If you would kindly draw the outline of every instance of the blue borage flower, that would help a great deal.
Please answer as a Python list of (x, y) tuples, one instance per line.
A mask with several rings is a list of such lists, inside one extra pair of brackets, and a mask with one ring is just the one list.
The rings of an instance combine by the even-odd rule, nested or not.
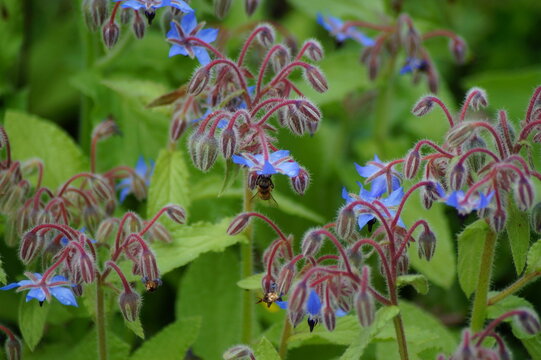
[[(185, 13), (191, 13), (194, 11), (185, 1), (181, 0), (126, 0), (121, 6), (124, 8), (131, 8), (135, 10), (142, 10), (140, 9), (149, 10), (154, 10), (162, 7), (167, 6), (173, 7), (180, 10)], [(116, 2), (122, 1), (124, 0), (113, 0)]]
[(460, 214), (464, 215), (469, 213), (474, 210), (479, 210), (487, 208), (490, 204), (491, 199), (494, 195), (494, 190), (487, 195), (486, 195), (481, 192), (477, 195), (477, 194), (469, 196), (466, 200), (464, 191), (459, 190), (453, 192), (447, 196), (444, 200), (447, 205), (452, 206), (456, 208)]
[(22, 280), (18, 282), (12, 283), (0, 288), (0, 290), (9, 290), (17, 287), (17, 292), (29, 290), (26, 296), (26, 302), (35, 299), (41, 303), (45, 301), (45, 300), (50, 301), (52, 295), (62, 304), (70, 306), (78, 306), (75, 296), (70, 288), (74, 286), (64, 276), (58, 275), (54, 276), (43, 283), (41, 282), (42, 278), (42, 275), (38, 273), (25, 272), (25, 275), (31, 280)]
[(171, 28), (167, 34), (167, 41), (171, 43), (172, 45), (169, 52), (169, 57), (179, 55), (190, 56), (190, 59), (196, 57), (202, 65), (207, 65), (211, 60), (206, 48), (192, 41), (186, 39), (190, 37), (194, 37), (206, 43), (210, 43), (216, 40), (218, 33), (218, 29), (202, 29), (204, 23), (198, 24), (194, 13), (190, 12), (183, 16), (180, 23), (173, 21), (171, 23)]
[(300, 165), (289, 156), (289, 151), (285, 150), (280, 150), (269, 154), (268, 159), (265, 159), (263, 154), (258, 154), (242, 153), (239, 155), (233, 155), (232, 158), (233, 162), (237, 164), (247, 166), (251, 171), (255, 171), (259, 175), (272, 175), (278, 173), (293, 177), (297, 176), (300, 170)]
[(317, 22), (327, 30), (334, 36), (336, 37), (337, 41), (342, 42), (348, 39), (352, 39), (367, 47), (373, 46), (375, 43), (375, 41), (360, 31), (353, 27), (343, 30), (344, 22), (340, 19), (332, 16), (328, 16), (324, 17), (321, 13), (317, 13)]
[[(305, 310), (308, 315), (308, 322), (311, 332), (315, 325), (320, 321), (321, 317), (322, 303), (316, 291), (312, 289), (308, 297), (306, 304), (306, 310)], [(288, 301), (276, 301), (275, 303), (282, 309), (287, 310), (288, 306)], [(335, 311), (335, 316), (340, 317), (345, 316), (347, 313), (340, 309)]]
[[(154, 169), (154, 162), (150, 159), (148, 166), (143, 156), (140, 156), (137, 162), (134, 170), (144, 181), (147, 186), (149, 186), (151, 177)], [(133, 192), (133, 176), (128, 176), (120, 181), (117, 185), (116, 188), (120, 190), (119, 197), (119, 202), (122, 203), (126, 198), (129, 194)]]
[[(371, 184), (371, 190), (370, 192), (373, 197), (379, 197), (387, 191), (387, 174), (382, 174), (372, 179), (369, 179), (372, 177), (379, 171), (387, 165), (379, 159), (377, 155), (375, 155), (373, 160), (368, 162), (366, 166), (362, 166), (356, 163), (355, 164), (357, 171), (361, 177), (367, 178)], [(400, 188), (400, 178), (394, 172), (391, 176), (391, 186), (393, 191)]]
[(425, 60), (412, 57), (408, 57), (404, 65), (400, 70), (400, 75), (403, 75), (409, 73), (413, 73), (419, 70), (421, 71), (425, 70), (429, 63)]

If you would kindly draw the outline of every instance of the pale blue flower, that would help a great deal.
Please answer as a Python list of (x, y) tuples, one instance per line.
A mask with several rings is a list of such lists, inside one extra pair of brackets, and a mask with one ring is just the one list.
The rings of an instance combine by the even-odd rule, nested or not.
[(41, 303), (45, 301), (45, 300), (50, 301), (52, 295), (61, 303), (65, 305), (78, 307), (78, 305), (74, 294), (71, 289), (72, 285), (64, 276), (58, 275), (54, 276), (42, 284), (42, 275), (38, 273), (31, 274), (33, 273), (26, 272), (25, 275), (31, 280), (22, 280), (18, 282), (12, 283), (0, 288), (0, 290), (9, 290), (17, 287), (17, 292), (29, 290), (26, 296), (26, 300), (27, 302), (33, 299), (37, 300)]
[(344, 22), (340, 19), (332, 16), (323, 16), (321, 13), (317, 13), (317, 22), (322, 26), (328, 31), (330, 32), (332, 36), (336, 37), (337, 41), (342, 42), (348, 39), (352, 39), (367, 47), (373, 46), (375, 43), (375, 41), (360, 31), (353, 27), (349, 27), (348, 29), (344, 30), (343, 29)]
[(263, 154), (258, 154), (242, 153), (239, 155), (233, 155), (232, 159), (234, 163), (246, 166), (253, 172), (255, 171), (258, 175), (272, 175), (278, 173), (293, 177), (297, 176), (300, 170), (300, 166), (289, 156), (289, 151), (285, 150), (280, 150), (269, 154), (268, 159), (265, 159)]

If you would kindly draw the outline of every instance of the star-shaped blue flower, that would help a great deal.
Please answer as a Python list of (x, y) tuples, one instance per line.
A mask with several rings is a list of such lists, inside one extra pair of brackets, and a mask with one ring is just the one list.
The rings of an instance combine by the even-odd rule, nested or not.
[(404, 65), (400, 70), (400, 75), (403, 75), (408, 73), (412, 73), (417, 71), (421, 71), (425, 70), (428, 65), (427, 61), (425, 60), (412, 57), (408, 57), (405, 64)]
[[(166, 6), (170, 6), (176, 8), (185, 13), (190, 13), (194, 11), (185, 1), (181, 0), (126, 0), (121, 6), (124, 8), (131, 8), (135, 10), (142, 10), (140, 9), (149, 10), (154, 10)], [(116, 2), (124, 0), (113, 0)]]
[(352, 27), (345, 30), (343, 30), (344, 22), (340, 19), (332, 16), (328, 16), (324, 17), (321, 13), (317, 13), (317, 22), (321, 25), (327, 30), (331, 33), (331, 35), (335, 36), (338, 42), (342, 42), (350, 38), (356, 41), (365, 46), (369, 47), (374, 45), (375, 41), (361, 32)]
[(493, 191), (486, 195), (481, 192), (477, 195), (469, 196), (466, 200), (464, 191), (459, 190), (453, 192), (447, 196), (445, 203), (450, 206), (454, 207), (458, 210), (460, 214), (464, 215), (469, 213), (474, 210), (480, 210), (485, 208), (489, 206), (491, 200), (494, 195)]
[(192, 12), (183, 16), (180, 24), (175, 21), (171, 21), (171, 28), (167, 35), (167, 41), (171, 43), (172, 45), (169, 52), (169, 57), (181, 54), (179, 55), (189, 56), (192, 58), (196, 57), (202, 65), (207, 65), (211, 60), (209, 55), (207, 49), (196, 42), (188, 39), (190, 37), (194, 37), (205, 43), (210, 43), (216, 40), (218, 33), (218, 29), (202, 29), (204, 23), (198, 24), (194, 13)]
[[(154, 169), (154, 162), (150, 159), (148, 166), (143, 156), (140, 156), (137, 162), (134, 171), (144, 180), (146, 185), (149, 186), (151, 177)], [(128, 176), (120, 181), (117, 185), (117, 187), (120, 191), (119, 196), (119, 202), (122, 203), (126, 198), (129, 194), (133, 192), (133, 180), (132, 176)]]
[(265, 159), (263, 154), (257, 154), (243, 153), (239, 155), (233, 155), (232, 159), (234, 163), (247, 166), (251, 171), (255, 171), (259, 175), (270, 175), (278, 173), (293, 177), (297, 176), (300, 170), (299, 166), (289, 155), (289, 151), (285, 150), (279, 150), (268, 155), (268, 159)]
[[(366, 166), (362, 166), (356, 163), (355, 164), (357, 171), (361, 177), (370, 178), (383, 168), (385, 167), (385, 163), (380, 160), (376, 154), (373, 160), (368, 162)], [(373, 198), (377, 198), (384, 194), (387, 190), (387, 174), (382, 174), (372, 179), (371, 180), (371, 189), (370, 193)], [(396, 173), (392, 173), (391, 175), (392, 191), (396, 190), (400, 188), (400, 180)]]
[(18, 282), (12, 283), (0, 288), (0, 290), (9, 290), (17, 287), (17, 292), (29, 290), (26, 296), (26, 300), (27, 302), (33, 299), (37, 300), (41, 303), (45, 301), (45, 300), (50, 301), (52, 295), (61, 303), (65, 305), (78, 307), (78, 306), (75, 296), (71, 289), (72, 285), (64, 276), (58, 275), (54, 276), (43, 283), (41, 274), (37, 273), (32, 274), (26, 271), (25, 275), (31, 280), (22, 280)]

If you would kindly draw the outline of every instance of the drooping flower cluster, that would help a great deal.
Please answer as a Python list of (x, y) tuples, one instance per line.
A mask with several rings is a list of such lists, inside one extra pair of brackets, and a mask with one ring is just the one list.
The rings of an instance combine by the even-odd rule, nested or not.
[[(361, 60), (367, 66), (370, 79), (374, 80), (380, 72), (386, 59), (397, 57), (400, 49), (404, 49), (405, 55), (404, 63), (398, 73), (402, 74), (413, 73), (412, 81), (417, 84), (422, 74), (426, 75), (429, 89), (433, 94), (437, 92), (439, 82), (437, 72), (429, 53), (423, 44), (425, 40), (441, 36), (449, 38), (449, 48), (458, 63), (464, 63), (466, 51), (466, 46), (463, 38), (448, 30), (436, 30), (421, 34), (416, 29), (411, 18), (406, 14), (400, 15), (394, 24), (377, 24), (364, 21), (343, 21), (335, 17), (318, 14), (317, 22), (325, 28), (340, 43), (351, 39), (363, 45)], [(377, 33), (373, 39), (358, 30), (358, 26)]]

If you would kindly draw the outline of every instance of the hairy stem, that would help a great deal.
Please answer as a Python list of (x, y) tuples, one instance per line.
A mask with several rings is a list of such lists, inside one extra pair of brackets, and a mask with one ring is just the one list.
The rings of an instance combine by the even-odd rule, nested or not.
[[(254, 303), (251, 291), (246, 290), (243, 294), (242, 301), (242, 342), (246, 344), (250, 344), (252, 339), (253, 328)], [(247, 241), (241, 245), (242, 279), (252, 275), (253, 267), (253, 226), (249, 224), (244, 233), (247, 237)], [(243, 204), (243, 212), (251, 212), (253, 209), (252, 194), (248, 185), (248, 172), (247, 169), (244, 173), (245, 183), (245, 188)]]
[(541, 275), (541, 271), (535, 271), (537, 272), (532, 272), (524, 275), (518, 279), (512, 284), (494, 296), (488, 299), (487, 304), (489, 306), (494, 304), (517, 292), (525, 286), (531, 281), (535, 279)]
[(400, 357), (401, 360), (407, 360), (409, 359), (408, 354), (407, 344), (405, 336), (404, 328), (402, 318), (400, 314), (398, 314), (393, 320), (397, 341)]
[(476, 333), (482, 329), (486, 318), (487, 300), (492, 270), (497, 235), (491, 228), (486, 236), (480, 267), (480, 271), (473, 305), (471, 321), (470, 326), (473, 332)]
[(97, 277), (96, 284), (96, 322), (97, 332), (98, 354), (98, 358), (101, 360), (105, 360), (108, 358), (107, 353), (107, 347), (106, 324), (105, 310), (104, 303), (104, 294), (102, 280), (101, 275)]
[(287, 313), (284, 318), (284, 323), (281, 335), (279, 349), (279, 354), (281, 359), (283, 360), (287, 358), (287, 353), (288, 349), (287, 346), (288, 340), (290, 336), (292, 328), (288, 318)]

